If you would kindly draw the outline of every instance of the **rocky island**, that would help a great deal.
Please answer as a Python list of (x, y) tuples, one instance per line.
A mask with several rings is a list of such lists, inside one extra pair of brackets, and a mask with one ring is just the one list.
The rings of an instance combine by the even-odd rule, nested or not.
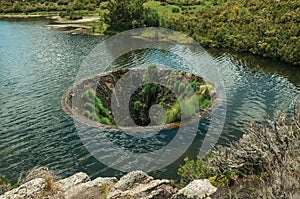
[[(63, 97), (62, 105), (65, 111), (78, 121), (87, 123), (93, 126), (102, 126), (110, 128), (117, 128), (117, 126), (128, 127), (128, 128), (136, 126), (143, 127), (147, 126), (156, 127), (172, 128), (180, 126), (180, 124), (186, 124), (192, 121), (194, 117), (204, 117), (211, 106), (212, 101), (215, 99), (214, 94), (214, 87), (206, 82), (200, 77), (194, 74), (176, 70), (164, 69), (160, 69), (155, 65), (151, 65), (146, 68), (122, 69), (102, 73), (94, 77), (85, 79), (66, 91)], [(116, 93), (121, 93), (120, 99), (129, 95), (128, 102), (125, 102), (124, 106), (129, 105), (129, 111), (130, 117), (124, 117), (116, 123), (115, 117), (121, 117), (122, 111), (116, 111), (112, 114), (113, 105), (119, 107), (123, 100), (118, 100)], [(161, 108), (154, 111), (152, 109), (153, 105)], [(121, 78), (121, 83), (117, 83)]]

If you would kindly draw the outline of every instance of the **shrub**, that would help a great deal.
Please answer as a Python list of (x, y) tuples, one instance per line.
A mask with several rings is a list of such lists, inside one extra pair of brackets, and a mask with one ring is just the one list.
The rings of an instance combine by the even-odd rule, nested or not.
[(255, 197), (266, 198), (296, 198), (299, 196), (300, 184), (300, 173), (299, 169), (300, 161), (299, 155), (300, 147), (300, 110), (297, 108), (297, 114), (289, 118), (286, 114), (280, 113), (276, 114), (273, 121), (269, 120), (263, 124), (253, 123), (246, 129), (247, 133), (237, 142), (233, 142), (230, 147), (218, 146), (215, 151), (209, 153), (204, 160), (189, 161), (187, 158), (184, 165), (179, 168), (178, 173), (182, 178), (182, 183), (186, 183), (198, 178), (208, 178), (211, 182), (220, 186), (229, 185), (233, 187), (231, 182), (235, 182), (240, 179), (241, 184), (236, 185), (236, 187), (249, 186), (245, 182), (257, 179), (257, 187), (254, 192)]

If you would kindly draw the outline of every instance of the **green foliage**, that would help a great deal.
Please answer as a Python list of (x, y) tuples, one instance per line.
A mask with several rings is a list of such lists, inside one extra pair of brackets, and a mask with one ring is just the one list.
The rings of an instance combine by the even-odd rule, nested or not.
[(134, 104), (134, 110), (136, 111), (140, 110), (143, 106), (141, 102), (140, 101), (136, 101)]
[(156, 81), (158, 76), (158, 69), (156, 65), (149, 65), (147, 68), (145, 73), (143, 77), (143, 81), (145, 84), (143, 87), (142, 92), (145, 97), (146, 95), (146, 104), (148, 105), (153, 105), (156, 99), (158, 88), (158, 84), (154, 83), (150, 83)]
[(80, 12), (73, 12), (71, 11), (68, 18), (71, 20), (75, 20), (82, 19), (83, 18), (83, 14)]
[(95, 112), (96, 108), (94, 104), (90, 102), (86, 102), (84, 105), (84, 106), (87, 110), (91, 112)]
[[(54, 1), (42, 0), (38, 0), (34, 1), (30, 0), (24, 1), (16, 1), (4, 0), (0, 0), (0, 13), (24, 13), (45, 12), (56, 12), (69, 11), (82, 10), (95, 11), (96, 9), (100, 4), (101, 0), (69, 0), (71, 1), (63, 0)], [(69, 18), (78, 18), (79, 16), (77, 15), (73, 15), (73, 16)]]
[(92, 120), (97, 121), (100, 123), (111, 125), (114, 124), (113, 119), (110, 113), (109, 109), (105, 108), (103, 105), (101, 100), (96, 96), (96, 92), (92, 89), (91, 88), (87, 90), (86, 90), (83, 95), (84, 100), (86, 101), (84, 105), (85, 110), (83, 111), (83, 115)]
[(98, 112), (99, 110), (99, 114), (106, 117), (109, 116), (109, 110), (103, 106), (102, 102), (101, 101), (97, 96), (95, 99), (95, 105), (97, 109)]
[(172, 107), (168, 109), (166, 115), (167, 113), (166, 119), (166, 123), (168, 124), (174, 122), (180, 121), (181, 119), (181, 110), (179, 102), (177, 101)]
[(93, 103), (95, 98), (96, 98), (96, 92), (92, 89), (91, 88), (89, 89), (85, 92), (84, 91), (83, 97), (88, 101)]
[(209, 179), (209, 181), (213, 184), (217, 186), (223, 186), (223, 187), (227, 186), (233, 181), (237, 178), (237, 174), (229, 170), (226, 170), (222, 172), (218, 172), (214, 170), (208, 166), (206, 161), (204, 160), (199, 159), (195, 160), (190, 160), (187, 156), (184, 160), (184, 165), (181, 165), (179, 169), (178, 168), (178, 173), (181, 177), (181, 185), (184, 186), (188, 184), (190, 182), (196, 179)]
[[(202, 110), (203, 110), (210, 106), (211, 102), (211, 100), (207, 99), (206, 99), (201, 103), (200, 99), (199, 102), (199, 109)], [(204, 95), (199, 95), (202, 96)]]
[(160, 18), (160, 26), (182, 31), (190, 35), (202, 45), (204, 46), (222, 48), (230, 48), (242, 52), (246, 51), (266, 57), (281, 60), (296, 65), (300, 65), (299, 24), (299, 14), (298, 10), (299, 4), (297, 0), (285, 1), (279, 1), (275, 3), (271, 0), (262, 1), (252, 0), (247, 1), (243, 0), (238, 1), (234, 0), (220, 1), (197, 1), (197, 5), (192, 5), (190, 1), (171, 1), (168, 3), (185, 6), (183, 14), (176, 16), (168, 14)]
[(195, 90), (193, 91), (198, 91), (200, 86), (200, 82), (196, 81), (198, 80), (194, 80), (190, 83), (191, 87)]
[(109, 118), (105, 117), (101, 117), (103, 118), (100, 118), (100, 122), (105, 124), (110, 125), (112, 124)]
[(105, 17), (105, 23), (109, 24), (109, 30), (120, 31), (128, 30), (128, 29), (141, 27), (145, 26), (149, 26), (158, 25), (158, 17), (156, 13), (151, 10), (144, 7), (144, 3), (148, 0), (124, 0), (120, 1), (116, 0), (109, 0), (107, 5), (106, 8), (109, 12), (108, 13)]

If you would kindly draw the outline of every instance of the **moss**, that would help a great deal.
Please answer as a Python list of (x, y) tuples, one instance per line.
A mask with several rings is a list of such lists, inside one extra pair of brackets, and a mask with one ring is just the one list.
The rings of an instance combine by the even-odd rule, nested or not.
[(107, 124), (107, 125), (111, 125), (112, 124), (109, 118), (105, 117), (101, 117), (103, 118), (100, 118), (100, 123)]

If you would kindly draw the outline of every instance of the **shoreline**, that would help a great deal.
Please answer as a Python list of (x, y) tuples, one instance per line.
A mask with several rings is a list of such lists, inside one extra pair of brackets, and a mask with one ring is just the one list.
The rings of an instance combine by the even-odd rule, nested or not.
[(221, 190), (218, 188), (212, 185), (208, 179), (195, 180), (182, 188), (172, 180), (168, 179), (155, 179), (142, 171), (133, 171), (123, 175), (119, 180), (115, 177), (98, 177), (95, 179), (91, 179), (86, 173), (80, 172), (74, 174), (66, 178), (60, 179), (46, 167), (40, 167), (32, 169), (18, 187), (0, 193), (0, 199), (21, 198), (42, 199), (51, 198), (55, 199), (70, 198), (83, 198), (87, 199), (100, 198), (114, 199), (137, 198), (161, 198), (184, 199), (194, 198), (197, 199), (210, 197), (217, 198)]
[(23, 14), (19, 14), (13, 13), (15, 14), (0, 14), (0, 19), (7, 18), (14, 19), (12, 18), (18, 19), (33, 18), (46, 17), (59, 16), (59, 14), (58, 13), (54, 14), (55, 13), (51, 14), (49, 13), (45, 14), (47, 13), (43, 14), (27, 14), (21, 13)]
[[(27, 19), (46, 18), (54, 21), (44, 27), (50, 28), (54, 28), (65, 33), (72, 34), (82, 34), (99, 36), (103, 36), (105, 34), (101, 34), (94, 32), (93, 31), (93, 27), (97, 25), (97, 23), (100, 18), (99, 16), (91, 16), (85, 15), (82, 19), (72, 20), (66, 19), (60, 16), (59, 17), (59, 13), (52, 13), (30, 14), (26, 14), (22, 13), (18, 14), (14, 13), (15, 14), (0, 14), (0, 20), (3, 19)], [(60, 29), (70, 29), (68, 30), (59, 30)]]
[[(59, 12), (48, 13), (46, 12), (42, 12), (40, 13), (31, 13), (27, 14), (23, 13), (13, 13), (5, 14), (1, 13), (0, 16), (0, 20), (3, 19), (28, 19), (32, 18), (32, 19), (44, 17), (53, 20), (53, 22), (45, 26), (48, 28), (53, 28), (65, 33), (70, 34), (80, 34), (84, 35), (103, 36), (110, 36), (115, 34), (119, 32), (110, 31), (106, 31), (108, 32), (102, 34), (102, 33), (93, 32), (93, 28), (97, 25), (97, 21), (101, 18), (99, 16), (91, 15), (86, 15), (81, 19), (73, 20), (65, 19), (59, 16)], [(274, 61), (278, 61), (288, 65), (292, 67), (299, 67), (299, 65), (290, 63), (283, 60), (279, 60), (278, 58), (265, 57), (259, 54), (257, 54), (247, 51), (246, 53), (256, 56)], [(232, 50), (238, 53), (244, 53), (232, 49), (230, 48), (222, 47), (222, 49), (224, 49), (232, 51)], [(207, 47), (210, 49), (219, 49), (221, 48), (211, 47)], [(61, 29), (68, 29), (66, 30), (59, 30)]]

